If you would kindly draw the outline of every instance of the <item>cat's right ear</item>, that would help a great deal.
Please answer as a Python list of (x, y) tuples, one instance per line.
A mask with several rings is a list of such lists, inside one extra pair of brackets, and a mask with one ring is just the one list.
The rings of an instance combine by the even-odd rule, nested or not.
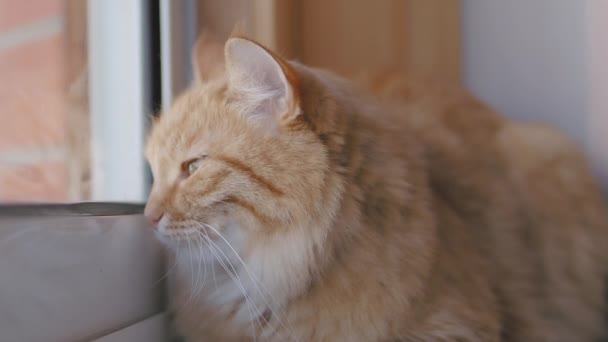
[(203, 31), (200, 35), (195, 44), (192, 53), (192, 62), (195, 79), (197, 83), (203, 83), (215, 78), (220, 77), (224, 72), (225, 68), (224, 43), (208, 31)]

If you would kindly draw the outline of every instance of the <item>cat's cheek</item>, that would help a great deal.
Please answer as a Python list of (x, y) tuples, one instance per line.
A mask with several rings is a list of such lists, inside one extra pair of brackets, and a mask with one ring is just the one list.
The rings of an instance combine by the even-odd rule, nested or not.
[(242, 223), (238, 222), (234, 218), (230, 218), (224, 221), (223, 231), (221, 233), (225, 240), (220, 238), (222, 244), (230, 244), (231, 249), (233, 249), (241, 255), (243, 251), (243, 248), (247, 245), (248, 237), (247, 232), (242, 225)]
[(234, 231), (242, 229), (243, 224), (242, 220), (239, 219), (239, 215), (226, 209), (222, 209), (213, 214), (213, 216), (207, 219), (205, 223), (206, 223), (219, 231), (220, 234), (225, 235), (227, 231)]

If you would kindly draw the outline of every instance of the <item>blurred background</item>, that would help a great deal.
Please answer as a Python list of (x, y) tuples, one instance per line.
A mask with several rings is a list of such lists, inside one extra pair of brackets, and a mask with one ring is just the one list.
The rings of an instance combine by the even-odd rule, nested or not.
[(398, 70), (419, 76), (432, 76), (461, 84), (502, 113), (512, 118), (553, 123), (563, 129), (584, 148), (601, 180), (608, 184), (608, 40), (608, 2), (601, 0), (535, 0), (492, 1), (478, 0), (232, 0), (0, 0), (0, 202), (145, 201), (150, 182), (142, 155), (144, 138), (149, 116), (168, 104), (191, 80), (190, 49), (199, 31), (206, 29), (227, 38), (237, 22), (242, 22), (252, 37), (284, 55), (314, 66), (329, 68), (347, 77), (364, 71)]

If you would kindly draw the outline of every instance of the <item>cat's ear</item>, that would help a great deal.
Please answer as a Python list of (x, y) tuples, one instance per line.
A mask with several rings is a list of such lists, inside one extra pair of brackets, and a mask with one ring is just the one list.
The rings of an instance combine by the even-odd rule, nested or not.
[(203, 83), (215, 78), (220, 77), (225, 71), (224, 43), (208, 31), (203, 31), (198, 38), (192, 50), (192, 64), (196, 82)]
[(235, 93), (243, 104), (246, 114), (262, 121), (265, 126), (277, 129), (295, 119), (299, 114), (296, 92), (297, 91), (295, 73), (287, 63), (263, 47), (252, 41), (241, 38), (230, 38), (225, 45), (226, 70), (231, 91)]

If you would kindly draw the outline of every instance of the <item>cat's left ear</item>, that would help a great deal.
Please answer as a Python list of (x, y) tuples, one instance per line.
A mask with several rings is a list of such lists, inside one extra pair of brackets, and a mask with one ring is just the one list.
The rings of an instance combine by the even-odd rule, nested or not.
[(210, 32), (208, 31), (203, 31), (198, 38), (192, 50), (192, 65), (196, 82), (199, 83), (204, 83), (212, 79), (220, 77), (224, 72), (224, 42), (221, 41)]
[(249, 40), (241, 38), (232, 38), (227, 41), (225, 48), (226, 70), (228, 77), (230, 88), (238, 97), (238, 101), (242, 101), (244, 108), (252, 118), (261, 120), (264, 126), (277, 129), (288, 124), (300, 114), (298, 103), (295, 73), (286, 62), (263, 47)]

